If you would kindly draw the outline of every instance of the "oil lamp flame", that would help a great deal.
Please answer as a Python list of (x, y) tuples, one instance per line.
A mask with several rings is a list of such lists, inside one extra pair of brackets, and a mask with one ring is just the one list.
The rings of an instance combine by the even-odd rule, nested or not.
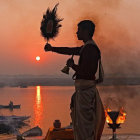
[(113, 124), (113, 122), (109, 115), (108, 116), (108, 112), (111, 112), (111, 109), (108, 108), (106, 109), (105, 110), (106, 122), (112, 124)]
[(121, 107), (118, 118), (117, 117), (116, 123), (119, 124), (124, 123), (126, 119), (126, 112), (125, 112), (123, 107)]
[(122, 106), (119, 111), (112, 111), (111, 109), (107, 108), (105, 110), (106, 121), (108, 124), (110, 129), (111, 128), (113, 132), (113, 135), (111, 139), (109, 140), (118, 140), (117, 137), (116, 133), (116, 129), (120, 128), (120, 124), (125, 122), (126, 116), (126, 114)]
[[(126, 112), (125, 112), (123, 107), (121, 107), (119, 113), (118, 118), (117, 116), (116, 124), (121, 124), (125, 122), (126, 118)], [(110, 124), (113, 124), (113, 122), (111, 118), (108, 113), (109, 112), (113, 111), (109, 108), (106, 108), (105, 110), (106, 122)]]

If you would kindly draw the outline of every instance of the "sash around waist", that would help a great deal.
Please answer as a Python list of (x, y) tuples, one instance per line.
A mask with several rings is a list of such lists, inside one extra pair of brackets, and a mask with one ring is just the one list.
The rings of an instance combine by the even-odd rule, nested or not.
[(91, 80), (77, 79), (76, 79), (74, 84), (75, 86), (76, 91), (77, 90), (81, 90), (90, 88), (94, 87), (95, 89), (96, 85), (96, 81)]

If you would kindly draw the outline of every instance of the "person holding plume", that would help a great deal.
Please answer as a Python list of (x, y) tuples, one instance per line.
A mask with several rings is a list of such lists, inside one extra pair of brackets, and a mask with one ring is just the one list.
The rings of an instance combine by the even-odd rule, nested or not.
[[(44, 49), (46, 52), (50, 51), (55, 52), (60, 54), (71, 55), (80, 55), (78, 64), (74, 63), (73, 57), (67, 60), (67, 66), (72, 68), (75, 72), (73, 78), (75, 81), (74, 86), (75, 84), (75, 92), (72, 97), (70, 107), (71, 111), (71, 115), (74, 133), (74, 139), (77, 140), (100, 140), (103, 130), (105, 121), (105, 117), (104, 110), (96, 85), (97, 84), (103, 81), (103, 75), (104, 75), (102, 66), (101, 61), (101, 54), (99, 49), (97, 45), (92, 38), (95, 30), (95, 24), (90, 20), (84, 20), (78, 23), (78, 31), (76, 32), (78, 40), (82, 40), (84, 44), (83, 46), (79, 47), (53, 47), (49, 44), (48, 43), (46, 44)], [(99, 77), (100, 78), (96, 79), (95, 75), (97, 71), (97, 70), (99, 66)]]

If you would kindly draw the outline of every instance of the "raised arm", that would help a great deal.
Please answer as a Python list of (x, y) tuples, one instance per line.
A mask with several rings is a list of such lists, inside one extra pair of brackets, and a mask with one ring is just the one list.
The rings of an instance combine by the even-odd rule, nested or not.
[(46, 44), (44, 50), (46, 51), (50, 51), (55, 52), (60, 54), (71, 55), (80, 55), (80, 53), (81, 47), (53, 47), (49, 44)]

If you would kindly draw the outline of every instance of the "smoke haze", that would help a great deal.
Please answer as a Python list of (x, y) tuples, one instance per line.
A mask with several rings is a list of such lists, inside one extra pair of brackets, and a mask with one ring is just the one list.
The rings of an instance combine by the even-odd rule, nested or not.
[[(138, 96), (139, 98), (139, 88), (136, 86), (132, 87), (134, 86), (130, 87), (132, 86), (108, 86), (110, 87), (105, 88), (107, 87), (100, 87), (99, 89), (100, 93), (105, 93), (104, 97), (103, 98), (103, 102), (105, 107), (108, 107), (113, 110), (118, 110), (122, 107), (126, 108), (128, 105), (130, 100), (136, 100), (137, 98)], [(133, 106), (130, 107), (133, 108), (137, 105), (136, 104)]]
[[(107, 0), (99, 0), (101, 1), (95, 0), (93, 1), (91, 0), (87, 1), (77, 1), (78, 3), (72, 13), (72, 15), (76, 15), (78, 14), (74, 12), (77, 11), (81, 13), (74, 24), (80, 20), (86, 19), (90, 19), (94, 21), (96, 25), (95, 39), (101, 50), (105, 72), (113, 73), (115, 77), (116, 76), (127, 76), (132, 75), (139, 74), (140, 70), (139, 60), (139, 56), (140, 50), (139, 45), (140, 43), (138, 38), (139, 38), (140, 29), (139, 26), (140, 20), (138, 20), (139, 13), (138, 10), (138, 6), (135, 5), (139, 3), (138, 1), (132, 1), (134, 2), (127, 0), (128, 1), (120, 0), (115, 1)], [(79, 5), (79, 8), (77, 8), (77, 5)]]
[[(139, 16), (140, 10), (140, 1), (138, 0), (95, 0), (74, 0), (68, 1), (64, 0), (60, 0), (58, 10), (58, 15), (64, 19), (62, 22), (62, 27), (58, 36), (55, 40), (50, 41), (51, 44), (55, 46), (78, 46), (82, 43), (78, 41), (75, 34), (77, 29), (77, 23), (81, 20), (86, 19), (90, 19), (94, 21), (96, 25), (96, 29), (94, 38), (102, 52), (102, 59), (106, 75), (111, 74), (114, 76), (122, 76), (127, 77), (132, 76), (136, 76), (140, 74), (139, 56), (140, 50), (139, 44), (140, 44), (139, 36), (140, 30), (140, 21)], [(45, 53), (43, 49), (45, 42), (43, 38), (41, 37), (39, 28), (43, 13), (45, 12), (48, 7), (52, 8), (59, 1), (43, 0), (11, 0), (0, 0), (0, 14), (1, 18), (0, 29), (1, 30), (0, 37), (0, 45), (1, 53), (0, 66), (1, 64), (0, 74), (49, 74), (60, 75), (60, 70), (64, 65), (69, 56), (63, 56), (53, 53)], [(38, 66), (34, 61), (35, 56), (39, 54), (42, 56), (42, 61)]]

